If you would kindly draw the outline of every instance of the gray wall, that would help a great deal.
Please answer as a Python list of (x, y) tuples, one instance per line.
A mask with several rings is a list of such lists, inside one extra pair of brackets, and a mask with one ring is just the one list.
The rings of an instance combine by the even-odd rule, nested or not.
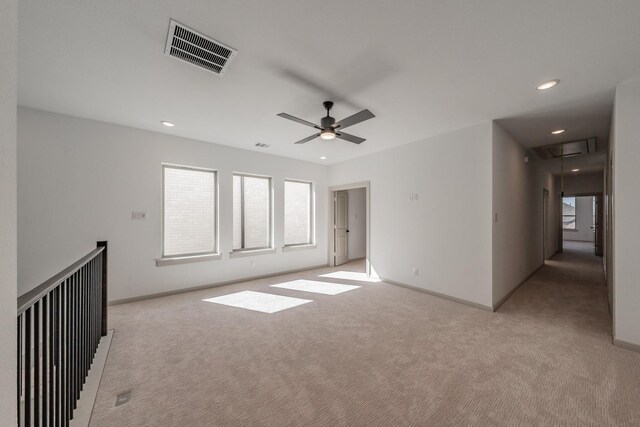
[(348, 258), (351, 260), (362, 258), (366, 256), (366, 188), (348, 189), (348, 227), (349, 231), (348, 238)]
[(639, 164), (640, 158), (640, 79), (617, 86), (614, 113), (614, 144), (613, 173), (614, 195), (613, 229), (614, 235), (613, 247), (614, 255), (613, 261), (614, 277), (614, 337), (617, 341), (634, 345), (640, 350), (640, 264), (637, 259), (640, 246), (640, 171)]
[[(600, 193), (604, 192), (604, 172), (593, 172), (595, 173), (575, 174), (569, 174), (564, 177), (564, 191), (566, 196)], [(556, 177), (558, 188), (560, 185), (560, 178)]]
[(493, 256), (493, 301), (494, 307), (526, 278), (543, 264), (543, 189), (549, 190), (549, 215), (546, 219), (549, 223), (547, 257), (551, 256), (557, 249), (557, 191), (553, 177), (543, 166), (537, 156), (529, 155), (525, 149), (498, 125), (494, 122), (492, 151), (493, 159), (493, 183), (492, 188), (494, 217), (492, 246)]
[[(26, 292), (92, 250), (97, 240), (109, 240), (110, 300), (118, 300), (321, 265), (327, 264), (327, 166), (100, 122), (23, 108), (18, 110), (18, 238), (18, 279), (20, 292)], [(219, 199), (219, 241), (222, 260), (156, 267), (155, 259), (161, 256), (161, 216), (162, 162), (216, 169), (218, 173)], [(245, 172), (272, 176), (274, 197), (274, 234), (276, 253), (237, 258), (229, 258), (232, 247), (232, 172)], [(307, 180), (315, 183), (316, 213), (316, 248), (283, 253), (284, 225), (284, 178)], [(132, 220), (132, 211), (147, 211), (146, 221)]]
[(0, 360), (2, 364), (0, 371), (0, 425), (7, 426), (15, 425), (16, 421), (16, 248), (16, 146), (17, 38), (17, 0), (3, 0), (0, 4), (0, 14), (3, 18), (0, 27)]

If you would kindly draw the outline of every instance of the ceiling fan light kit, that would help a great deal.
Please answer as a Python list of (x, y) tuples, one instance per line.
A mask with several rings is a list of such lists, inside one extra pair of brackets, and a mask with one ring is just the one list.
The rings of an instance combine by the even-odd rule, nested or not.
[(338, 122), (335, 121), (335, 118), (331, 117), (329, 113), (334, 104), (330, 101), (326, 101), (322, 104), (326, 110), (326, 116), (321, 118), (321, 124), (317, 125), (313, 123), (285, 113), (278, 114), (278, 116), (285, 118), (316, 129), (320, 131), (320, 133), (315, 134), (298, 141), (294, 144), (303, 144), (319, 137), (324, 140), (332, 140), (336, 138), (357, 144), (363, 143), (366, 139), (362, 138), (342, 132), (342, 129), (375, 117), (376, 116), (367, 109), (361, 111)]

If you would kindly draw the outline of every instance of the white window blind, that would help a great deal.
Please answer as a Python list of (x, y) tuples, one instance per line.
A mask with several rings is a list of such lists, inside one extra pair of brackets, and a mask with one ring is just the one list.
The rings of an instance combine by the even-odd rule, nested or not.
[(285, 223), (285, 245), (290, 245), (311, 244), (313, 235), (312, 230), (312, 184), (308, 182), (293, 181), (285, 180), (285, 215), (284, 219)]
[(267, 177), (261, 177), (246, 175), (234, 174), (233, 181), (233, 250), (269, 248), (271, 245), (271, 179)]
[(212, 253), (216, 253), (216, 172), (212, 171), (192, 168), (163, 165), (164, 186), (163, 197), (163, 257), (181, 256)]

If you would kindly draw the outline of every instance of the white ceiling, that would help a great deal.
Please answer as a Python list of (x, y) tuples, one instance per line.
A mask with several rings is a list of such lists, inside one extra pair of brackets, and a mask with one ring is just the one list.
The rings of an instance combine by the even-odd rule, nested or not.
[[(327, 0), (320, 2), (294, 0), (264, 1), (55, 0), (21, 0), (19, 15), (19, 105), (249, 149), (258, 141), (272, 145), (264, 152), (322, 163), (319, 156), (327, 155), (326, 163), (338, 162), (496, 118), (510, 133), (528, 147), (553, 141), (546, 131), (557, 126), (569, 128), (565, 138), (607, 137), (614, 87), (620, 82), (640, 75), (640, 2), (636, 0), (517, 0), (449, 1)], [(239, 50), (225, 77), (216, 76), (163, 54), (170, 17)], [(320, 121), (324, 99), (336, 101), (332, 115), (338, 120), (367, 107), (378, 117), (350, 128), (348, 132), (368, 139), (360, 146), (337, 140), (329, 143), (318, 139), (301, 146), (291, 143), (310, 134), (311, 129), (275, 116), (282, 111), (312, 121)], [(561, 79), (559, 86), (546, 92), (535, 91), (536, 84), (552, 78)], [(177, 127), (169, 129), (160, 125), (160, 120), (174, 121)]]

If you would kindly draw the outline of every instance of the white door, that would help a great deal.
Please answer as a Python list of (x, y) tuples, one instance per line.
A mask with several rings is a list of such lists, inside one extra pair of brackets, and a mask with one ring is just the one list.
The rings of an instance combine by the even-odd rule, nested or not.
[(335, 220), (334, 229), (334, 237), (335, 265), (337, 266), (346, 263), (348, 260), (348, 242), (347, 233), (349, 232), (348, 227), (348, 191), (336, 191), (334, 201), (335, 212), (334, 216)]

